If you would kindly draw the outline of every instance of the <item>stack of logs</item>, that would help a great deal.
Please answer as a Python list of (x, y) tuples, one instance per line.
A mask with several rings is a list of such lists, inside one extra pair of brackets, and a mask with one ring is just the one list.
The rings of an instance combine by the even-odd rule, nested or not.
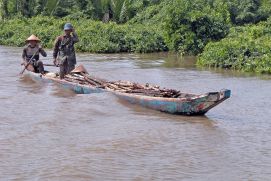
[(154, 86), (149, 84), (148, 83), (144, 85), (127, 81), (108, 81), (91, 76), (87, 74), (81, 73), (80, 74), (74, 73), (74, 74), (65, 76), (65, 80), (67, 81), (81, 84), (82, 85), (88, 85), (95, 86), (101, 88), (120, 92), (127, 93), (143, 95), (151, 96), (156, 97), (178, 98), (181, 94), (180, 91), (179, 91), (172, 89), (162, 89), (158, 86)]

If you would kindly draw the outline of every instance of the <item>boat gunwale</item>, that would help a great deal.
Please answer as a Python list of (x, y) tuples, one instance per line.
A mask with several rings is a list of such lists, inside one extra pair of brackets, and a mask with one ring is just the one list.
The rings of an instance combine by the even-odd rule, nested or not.
[[(121, 96), (123, 95), (124, 96), (134, 97), (135, 98), (147, 100), (157, 100), (169, 102), (190, 102), (200, 98), (208, 97), (210, 95), (208, 95), (209, 93), (202, 94), (198, 95), (195, 94), (195, 96), (187, 98), (174, 98), (162, 97), (158, 97), (145, 95), (141, 95), (130, 93), (121, 92), (108, 89), (107, 89), (108, 91)], [(217, 92), (218, 95), (221, 92)]]
[(69, 84), (76, 86), (79, 86), (87, 88), (97, 89), (102, 90), (106, 90), (104, 89), (103, 89), (97, 86), (87, 85), (77, 83), (73, 82), (66, 81), (65, 79), (59, 79), (52, 77), (46, 76), (45, 74), (45, 76), (39, 73), (31, 72), (32, 71), (27, 71), (30, 76), (40, 77), (42, 79), (47, 80), (51, 80), (55, 82), (55, 83), (64, 84), (66, 83)]
[[(52, 77), (42, 75), (42, 74), (29, 71), (26, 71), (30, 74), (34, 76), (39, 77), (42, 79), (52, 80), (53, 81), (59, 84), (70, 84), (76, 86), (80, 86), (85, 88), (96, 89), (104, 91), (110, 92), (118, 96), (123, 96), (132, 97), (136, 99), (143, 99), (148, 101), (152, 101), (156, 100), (156, 101), (175, 102), (191, 102), (205, 97), (209, 97), (211, 93), (212, 94), (217, 94), (218, 96), (223, 92), (225, 92), (229, 90), (227, 89), (222, 89), (221, 91), (215, 92), (209, 92), (201, 94), (181, 93), (184, 94), (195, 95), (187, 98), (184, 98), (186, 97), (180, 98), (159, 97), (144, 95), (139, 95), (135, 93), (130, 93), (122, 92), (108, 88), (101, 88), (97, 86), (87, 85), (77, 83), (73, 82), (66, 81), (65, 79), (60, 79)], [(205, 101), (208, 102), (222, 102), (230, 97), (221, 97), (223, 98), (218, 97), (218, 99), (213, 101)]]

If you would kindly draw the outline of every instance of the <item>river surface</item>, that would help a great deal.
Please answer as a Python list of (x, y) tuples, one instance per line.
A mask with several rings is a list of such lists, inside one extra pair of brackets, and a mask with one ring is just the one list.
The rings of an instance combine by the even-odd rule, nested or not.
[[(0, 46), (0, 180), (6, 181), (11, 180), (19, 181), (24, 180), (76, 181), (95, 180), (125, 180), (142, 181), (148, 180), (229, 181), (266, 181), (271, 179), (271, 77), (245, 74), (227, 71), (196, 69), (194, 57), (179, 59), (175, 55), (161, 54), (148, 54), (144, 55), (130, 54), (78, 54), (78, 64), (83, 64), (92, 75), (111, 80), (128, 80), (143, 83), (147, 82), (165, 87), (178, 89), (184, 92), (201, 93), (216, 91), (227, 88), (232, 90), (232, 97), (213, 109), (204, 116), (200, 117), (188, 117), (167, 114), (147, 109), (121, 101), (110, 93), (101, 93), (86, 95), (77, 95), (61, 88), (54, 84), (46, 84), (36, 83), (27, 77), (19, 78), (18, 73), (22, 70), (19, 65), (22, 48), (16, 48)], [(48, 58), (42, 60), (46, 63), (51, 63)], [(48, 50), (48, 55), (52, 57), (52, 52)], [(58, 68), (49, 67), (50, 71)]]

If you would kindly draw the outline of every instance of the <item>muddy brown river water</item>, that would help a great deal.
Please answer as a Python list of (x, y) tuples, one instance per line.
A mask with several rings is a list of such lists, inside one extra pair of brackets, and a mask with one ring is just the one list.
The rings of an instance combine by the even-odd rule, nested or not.
[[(177, 59), (175, 55), (157, 54), (138, 55), (134, 54), (114, 54), (110, 55), (96, 54), (78, 54), (78, 63), (83, 64), (92, 75), (111, 80), (128, 80), (143, 83), (147, 82), (192, 93), (203, 93), (227, 88), (232, 90), (232, 97), (209, 112), (203, 117), (188, 117), (172, 115), (151, 110), (123, 102), (109, 93), (104, 93), (85, 95), (76, 95), (53, 84), (41, 84), (33, 82), (27, 77), (20, 78), (18, 74), (21, 70), (19, 58), (23, 49), (0, 46), (0, 181), (14, 180), (18, 181), (25, 180), (75, 181), (96, 180), (130, 180), (139, 181), (148, 180), (229, 181), (239, 181), (243, 180), (256, 181), (266, 181), (271, 179), (271, 76), (259, 76), (227, 71), (211, 70), (201, 70), (194, 67), (194, 58)], [(47, 59), (43, 60), (47, 63), (52, 63)], [(49, 70), (57, 70), (53, 66)]]

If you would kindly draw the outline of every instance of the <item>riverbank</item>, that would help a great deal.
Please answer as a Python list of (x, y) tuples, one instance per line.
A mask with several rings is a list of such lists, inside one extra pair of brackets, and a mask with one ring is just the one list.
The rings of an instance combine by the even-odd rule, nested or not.
[[(176, 1), (177, 0), (166, 1), (162, 0), (155, 3), (150, 3), (141, 9), (137, 7), (137, 12), (132, 16), (124, 21), (119, 21), (113, 18), (107, 23), (103, 23), (100, 18), (86, 17), (75, 12), (63, 17), (59, 17), (55, 15), (45, 16), (33, 14), (31, 18), (12, 16), (0, 21), (1, 26), (0, 33), (0, 44), (12, 46), (24, 46), (26, 38), (32, 34), (35, 34), (41, 38), (43, 46), (47, 48), (52, 48), (55, 38), (63, 33), (63, 25), (67, 22), (71, 22), (75, 27), (81, 41), (75, 45), (78, 52), (107, 53), (119, 53), (123, 52), (134, 53), (146, 53), (168, 51), (176, 52), (181, 55), (193, 55), (198, 57), (197, 65), (200, 67), (213, 67), (260, 73), (271, 73), (271, 33), (270, 29), (271, 25), (271, 8), (268, 7), (268, 1), (262, 0), (257, 3), (253, 1), (249, 3), (236, 1), (229, 2), (224, 0), (217, 0), (218, 4), (211, 1), (197, 0), (196, 3), (184, 0)], [(62, 6), (69, 9), (69, 6)]]

